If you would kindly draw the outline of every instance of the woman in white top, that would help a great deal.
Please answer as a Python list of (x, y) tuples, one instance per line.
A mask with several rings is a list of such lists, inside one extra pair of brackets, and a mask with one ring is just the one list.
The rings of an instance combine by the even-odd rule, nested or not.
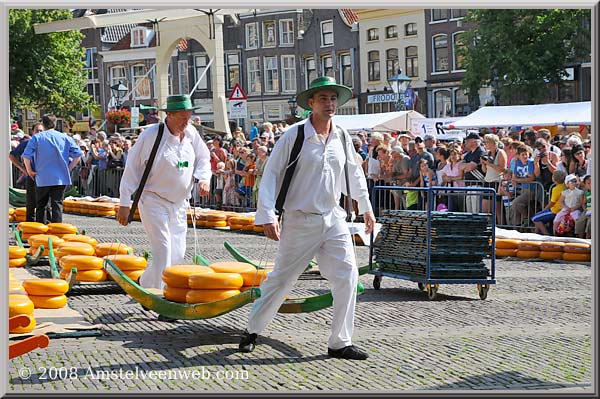
[[(507, 167), (507, 155), (505, 151), (499, 147), (500, 140), (498, 136), (494, 134), (486, 134), (484, 137), (484, 144), (487, 151), (487, 154), (481, 157), (482, 170), (485, 174), (485, 182), (484, 186), (492, 188), (498, 193), (500, 180), (502, 180), (502, 176)], [(485, 195), (482, 204), (484, 213), (490, 213), (492, 209), (492, 199), (489, 195)], [(495, 194), (495, 199), (497, 202), (497, 207), (501, 206), (501, 196)], [(500, 223), (500, 212), (497, 212), (498, 223)]]

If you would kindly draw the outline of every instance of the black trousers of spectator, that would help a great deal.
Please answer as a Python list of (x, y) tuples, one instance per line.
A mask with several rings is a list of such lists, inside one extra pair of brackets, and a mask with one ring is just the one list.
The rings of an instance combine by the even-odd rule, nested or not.
[(36, 185), (34, 180), (30, 178), (25, 178), (26, 198), (26, 221), (31, 222), (35, 221), (36, 213), (35, 215), (36, 209)]
[(64, 192), (66, 185), (58, 185), (56, 186), (45, 186), (36, 188), (36, 222), (45, 223), (44, 218), (46, 204), (50, 201), (51, 213), (50, 222), (55, 223), (62, 223), (63, 203)]

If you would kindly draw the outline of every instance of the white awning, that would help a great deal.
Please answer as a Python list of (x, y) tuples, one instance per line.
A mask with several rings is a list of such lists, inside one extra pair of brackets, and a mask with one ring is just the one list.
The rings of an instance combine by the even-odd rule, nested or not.
[(591, 125), (591, 102), (573, 102), (571, 103), (565, 103), (507, 106), (486, 106), (481, 108), (469, 115), (452, 123), (450, 127), (459, 128), (506, 127), (537, 126), (558, 126)]
[(370, 114), (348, 115), (337, 115), (332, 118), (336, 125), (343, 127), (350, 131), (354, 130), (377, 131), (392, 131), (411, 130), (411, 120), (414, 118), (425, 118), (422, 114), (412, 111), (404, 111)]

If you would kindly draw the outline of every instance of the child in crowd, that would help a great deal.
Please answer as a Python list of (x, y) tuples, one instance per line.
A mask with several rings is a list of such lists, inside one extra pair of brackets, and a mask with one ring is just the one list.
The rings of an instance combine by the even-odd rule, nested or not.
[(577, 220), (575, 226), (575, 233), (577, 237), (591, 239), (591, 217), (592, 211), (591, 188), (591, 175), (586, 175), (583, 180), (585, 202), (582, 204), (584, 212)]
[(566, 177), (565, 181), (566, 189), (561, 194), (559, 201), (562, 208), (557, 214), (554, 220), (553, 226), (554, 234), (558, 236), (569, 235), (563, 231), (559, 231), (558, 227), (568, 214), (575, 222), (581, 214), (582, 205), (585, 200), (584, 192), (577, 187), (578, 179), (574, 173)]
[(225, 184), (225, 162), (219, 161), (216, 166), (217, 168), (214, 173), (215, 173), (215, 199), (218, 206), (221, 207), (223, 204), (223, 191)]
[(544, 209), (534, 215), (532, 219), (536, 228), (536, 232), (546, 235), (550, 234), (546, 226), (553, 222), (556, 215), (562, 208), (560, 201), (559, 202), (562, 193), (566, 188), (564, 183), (566, 175), (564, 171), (556, 170), (552, 176), (552, 180), (555, 185), (552, 189), (549, 203), (548, 203)]

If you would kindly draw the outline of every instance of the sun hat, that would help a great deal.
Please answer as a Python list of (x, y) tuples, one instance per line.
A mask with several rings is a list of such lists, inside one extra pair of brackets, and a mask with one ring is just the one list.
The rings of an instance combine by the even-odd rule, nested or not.
[(335, 78), (328, 76), (324, 76), (315, 79), (310, 84), (308, 89), (302, 92), (297, 95), (297, 104), (304, 109), (311, 110), (311, 108), (308, 104), (308, 99), (312, 97), (314, 93), (326, 89), (335, 91), (338, 97), (337, 102), (338, 107), (346, 103), (352, 96), (352, 90), (344, 85), (337, 84)]
[(153, 107), (142, 105), (140, 105), (140, 109), (151, 109), (168, 112), (172, 112), (194, 110), (202, 107), (201, 105), (195, 106), (192, 103), (191, 96), (183, 94), (185, 95), (172, 95), (167, 97), (166, 102), (166, 107), (162, 108)]
[(565, 179), (565, 183), (568, 183), (574, 180), (575, 181), (577, 181), (578, 178), (577, 175), (573, 174), (568, 175)]

